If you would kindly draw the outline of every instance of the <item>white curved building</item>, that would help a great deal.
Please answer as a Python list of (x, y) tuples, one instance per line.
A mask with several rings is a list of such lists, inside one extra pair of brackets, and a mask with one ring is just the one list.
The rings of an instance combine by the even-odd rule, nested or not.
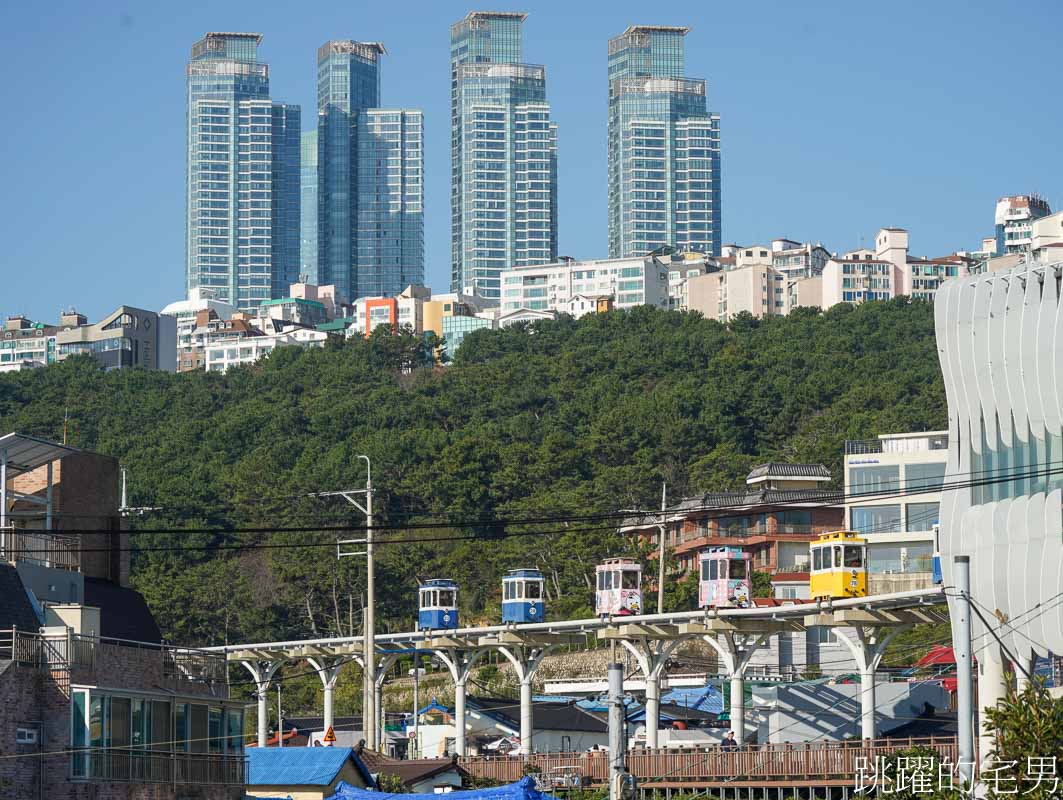
[[(1006, 648), (1028, 670), (1031, 657), (1063, 652), (1063, 368), (1063, 292), (1060, 285), (1063, 262), (1051, 264), (1023, 264), (1013, 269), (946, 281), (939, 291), (935, 307), (937, 341), (949, 409), (949, 457), (941, 510), (941, 553), (946, 587), (953, 585), (953, 555), (970, 555), (972, 598)], [(996, 643), (975, 614), (973, 650), (983, 672), (1000, 668)], [(969, 481), (976, 485), (949, 491), (948, 484)], [(988, 685), (980, 688), (980, 706), (986, 702)]]

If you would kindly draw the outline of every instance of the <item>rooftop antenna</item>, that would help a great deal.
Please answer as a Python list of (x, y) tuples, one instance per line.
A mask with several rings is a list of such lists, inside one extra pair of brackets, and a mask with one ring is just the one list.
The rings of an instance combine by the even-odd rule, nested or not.
[(64, 407), (64, 412), (63, 435), (63, 444), (66, 445), (68, 436), (68, 430), (69, 414), (68, 407)]

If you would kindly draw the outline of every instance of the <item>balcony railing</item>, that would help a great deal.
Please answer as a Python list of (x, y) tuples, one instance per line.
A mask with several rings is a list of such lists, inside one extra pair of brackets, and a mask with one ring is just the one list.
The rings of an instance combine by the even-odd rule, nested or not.
[(86, 748), (71, 755), (71, 775), (73, 779), (155, 784), (212, 785), (244, 786), (247, 780), (246, 760), (244, 754), (232, 755), (200, 754), (126, 748)]
[(77, 538), (54, 534), (7, 527), (0, 530), (0, 561), (18, 562), (23, 561), (38, 564), (43, 566), (76, 571), (80, 570), (80, 553)]
[(905, 453), (948, 450), (948, 434), (943, 434), (933, 435), (882, 439), (860, 440), (845, 440), (845, 455), (876, 454), (887, 452)]
[(113, 648), (110, 653), (149, 653), (151, 658), (161, 659), (163, 677), (199, 683), (222, 683), (226, 677), (226, 660), (221, 654), (171, 646), (73, 634), (50, 635), (10, 629), (0, 631), (0, 660), (10, 660), (23, 665), (49, 670), (80, 668), (95, 669), (100, 656), (101, 648)]

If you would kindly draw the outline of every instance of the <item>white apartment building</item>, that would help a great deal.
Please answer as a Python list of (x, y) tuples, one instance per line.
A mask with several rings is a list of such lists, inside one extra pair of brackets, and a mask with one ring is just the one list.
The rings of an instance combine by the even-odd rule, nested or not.
[(831, 255), (821, 244), (803, 243), (781, 237), (772, 241), (771, 248), (772, 266), (783, 275), (788, 282), (803, 278), (812, 278), (820, 275)]
[(1034, 260), (1045, 263), (1052, 263), (1063, 259), (1063, 212), (1057, 212), (1033, 221), (1031, 225), (1031, 254)]
[(206, 367), (208, 371), (224, 372), (234, 366), (242, 364), (253, 364), (279, 346), (324, 347), (328, 337), (328, 333), (306, 328), (299, 328), (285, 332), (266, 335), (211, 339), (206, 351)]
[(998, 200), (995, 211), (995, 228), (996, 244), (995, 255), (1000, 256), (1016, 253), (1029, 253), (1032, 245), (1033, 222), (1051, 214), (1050, 206), (1044, 199), (1035, 195), (1004, 196)]
[(784, 276), (768, 264), (752, 264), (728, 270), (701, 275), (688, 280), (686, 309), (693, 311), (698, 311), (708, 318), (724, 322), (743, 312), (747, 312), (758, 318), (776, 315), (785, 315), (788, 310), (786, 304), (786, 286)]
[(949, 435), (947, 431), (880, 435), (877, 439), (864, 441), (847, 441), (845, 447), (845, 476), (846, 518), (850, 529), (864, 535), (868, 541), (869, 576), (873, 592), (896, 591), (930, 585), (932, 581), (932, 558), (934, 551), (934, 527), (938, 522), (948, 451)]
[(669, 308), (669, 263), (655, 257), (647, 257), (582, 261), (568, 260), (550, 264), (512, 268), (501, 272), (502, 287), (501, 310), (502, 314), (523, 309), (534, 311), (563, 311), (573, 296), (580, 295), (592, 297), (612, 296), (614, 308), (630, 308), (642, 305), (650, 305), (662, 308)]
[(213, 289), (202, 287), (190, 289), (188, 299), (171, 303), (161, 310), (160, 315), (175, 318), (177, 337), (177, 358), (179, 371), (183, 361), (188, 361), (193, 353), (203, 345), (202, 338), (195, 335), (197, 324), (197, 316), (200, 311), (213, 311), (216, 318), (229, 321), (238, 310), (234, 305), (216, 299)]

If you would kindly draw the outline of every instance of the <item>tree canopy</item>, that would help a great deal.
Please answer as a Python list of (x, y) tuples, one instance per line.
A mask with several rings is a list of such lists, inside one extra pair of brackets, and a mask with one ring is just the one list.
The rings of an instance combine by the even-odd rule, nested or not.
[(401, 629), (414, 621), (417, 579), (445, 576), (459, 581), (465, 621), (498, 619), (501, 573), (516, 567), (539, 567), (546, 574), (550, 617), (589, 613), (594, 564), (605, 555), (636, 554), (607, 521), (571, 519), (619, 509), (657, 506), (662, 479), (672, 496), (738, 487), (752, 464), (768, 460), (826, 463), (840, 485), (843, 440), (890, 432), (942, 428), (947, 415), (934, 341), (932, 305), (901, 299), (758, 320), (744, 314), (726, 325), (688, 313), (641, 308), (469, 334), (449, 367), (432, 365), (433, 341), (383, 331), (319, 349), (279, 348), (258, 364), (220, 373), (105, 372), (85, 357), (43, 369), (0, 376), (0, 428), (60, 439), (67, 413), (71, 444), (116, 456), (129, 473), (131, 504), (162, 510), (133, 520), (133, 584), (144, 593), (170, 640), (199, 645), (346, 632), (359, 625), (364, 559), (336, 559), (335, 538), (357, 538), (365, 516), (342, 498), (310, 497), (312, 493), (364, 487), (366, 454), (372, 461), (378, 539), (378, 616), (384, 628)]

